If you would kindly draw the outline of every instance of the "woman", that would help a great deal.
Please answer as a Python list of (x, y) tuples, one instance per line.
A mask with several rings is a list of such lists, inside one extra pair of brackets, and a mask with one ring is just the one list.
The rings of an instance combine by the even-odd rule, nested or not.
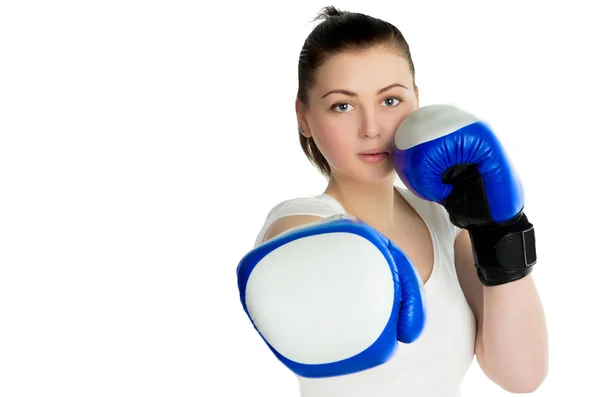
[(469, 234), (452, 223), (444, 207), (434, 202), (423, 200), (406, 188), (394, 185), (397, 177), (390, 153), (397, 128), (405, 118), (419, 107), (419, 95), (415, 80), (415, 70), (408, 45), (400, 31), (387, 22), (358, 13), (341, 12), (333, 7), (326, 7), (317, 18), (326, 19), (317, 26), (305, 41), (299, 60), (299, 87), (296, 104), (299, 139), (303, 150), (311, 162), (327, 177), (328, 185), (320, 196), (291, 199), (275, 206), (269, 214), (256, 242), (257, 247), (286, 232), (340, 214), (348, 214), (360, 219), (387, 238), (403, 251), (414, 266), (421, 281), (427, 309), (427, 324), (416, 341), (398, 346), (399, 352), (383, 364), (366, 370), (332, 377), (298, 377), (302, 397), (349, 396), (459, 396), (461, 382), (475, 355), (482, 370), (491, 380), (509, 392), (520, 393), (535, 391), (545, 378), (547, 371), (547, 339), (544, 315), (531, 275), (498, 286), (484, 286), (477, 275)]

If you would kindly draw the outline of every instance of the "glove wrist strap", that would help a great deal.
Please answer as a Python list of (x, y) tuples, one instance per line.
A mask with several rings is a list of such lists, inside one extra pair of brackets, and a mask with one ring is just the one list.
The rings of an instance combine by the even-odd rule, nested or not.
[(482, 283), (487, 286), (500, 285), (520, 279), (530, 274), (537, 260), (534, 227), (527, 219), (524, 213), (520, 213), (518, 216), (506, 222), (487, 227), (481, 227), (469, 229), (477, 273)]

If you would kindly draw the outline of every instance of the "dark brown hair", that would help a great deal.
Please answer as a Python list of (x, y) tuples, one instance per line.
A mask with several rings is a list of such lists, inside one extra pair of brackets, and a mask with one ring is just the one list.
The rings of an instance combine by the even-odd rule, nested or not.
[[(308, 89), (313, 86), (315, 71), (320, 66), (329, 58), (344, 51), (356, 51), (365, 50), (374, 46), (387, 45), (398, 50), (407, 60), (414, 80), (415, 71), (408, 43), (400, 31), (393, 25), (383, 20), (360, 13), (341, 11), (331, 5), (322, 9), (313, 21), (324, 19), (324, 21), (317, 25), (305, 41), (300, 54), (298, 66), (298, 77), (299, 85), (297, 97), (304, 105), (308, 107)], [(308, 159), (317, 167), (320, 172), (328, 178), (331, 170), (329, 165), (312, 138), (306, 138), (299, 131), (299, 137), (301, 146)]]

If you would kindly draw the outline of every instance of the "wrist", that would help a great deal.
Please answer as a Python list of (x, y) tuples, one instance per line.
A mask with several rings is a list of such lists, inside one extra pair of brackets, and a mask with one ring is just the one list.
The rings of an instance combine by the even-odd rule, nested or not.
[(521, 212), (515, 217), (503, 223), (480, 227), (472, 227), (468, 229), (472, 245), (477, 273), (482, 283), (487, 286), (499, 285), (518, 280), (530, 274), (537, 260), (535, 244), (535, 237), (533, 225), (528, 220), (525, 214)]

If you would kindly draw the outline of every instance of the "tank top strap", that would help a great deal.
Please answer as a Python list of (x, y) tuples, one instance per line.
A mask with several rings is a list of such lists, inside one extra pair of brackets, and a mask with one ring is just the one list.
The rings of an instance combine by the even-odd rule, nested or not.
[(327, 218), (332, 216), (347, 213), (341, 204), (327, 194), (322, 194), (317, 196), (303, 197), (286, 200), (278, 204), (269, 212), (256, 240), (255, 246), (261, 244), (267, 232), (273, 223), (278, 219), (288, 216), (295, 216), (299, 215), (310, 216), (315, 216), (323, 218)]

